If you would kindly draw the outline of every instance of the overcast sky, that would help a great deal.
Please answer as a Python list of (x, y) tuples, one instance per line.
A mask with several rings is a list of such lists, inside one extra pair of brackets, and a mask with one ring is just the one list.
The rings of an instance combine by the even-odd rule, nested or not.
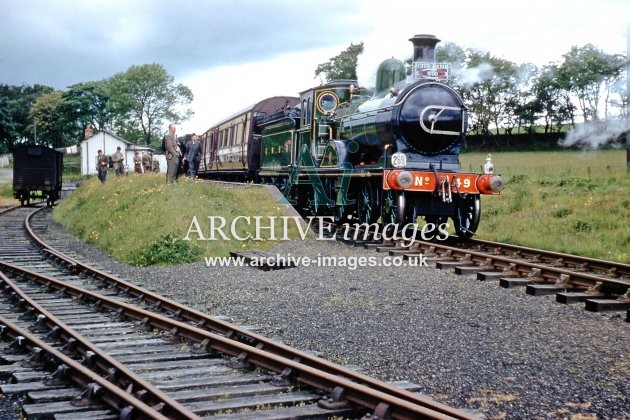
[(627, 39), (630, 23), (630, 0), (535, 0), (517, 2), (490, 0), (452, 0), (445, 2), (406, 0), (183, 0), (176, 1), (146, 0), (68, 0), (61, 2), (46, 0), (0, 0), (4, 18), (0, 28), (0, 83), (15, 85), (43, 84), (62, 90), (75, 83), (102, 80), (135, 65), (159, 63), (179, 82), (191, 88), (195, 97), (192, 107), (196, 116), (180, 126), (179, 133), (203, 132), (213, 123), (266, 97), (278, 95), (294, 95), (320, 83), (314, 77), (314, 69), (354, 43), (364, 42), (365, 50), (359, 61), (359, 84), (369, 85), (380, 61), (392, 57), (404, 60), (412, 55), (412, 46), (408, 39), (415, 34), (426, 33), (467, 48), (475, 48), (518, 63), (544, 64), (560, 61), (573, 45), (580, 47), (590, 43), (610, 54), (627, 53)]

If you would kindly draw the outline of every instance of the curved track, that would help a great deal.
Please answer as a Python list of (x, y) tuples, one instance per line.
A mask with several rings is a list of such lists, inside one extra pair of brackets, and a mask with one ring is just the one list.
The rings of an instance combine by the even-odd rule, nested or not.
[[(18, 383), (3, 386), (3, 392), (27, 392), (31, 402), (24, 405), (25, 414), (35, 417), (49, 412), (76, 414), (76, 410), (88, 411), (96, 416), (194, 418), (203, 415), (223, 415), (238, 418), (325, 418), (333, 416), (353, 418), (368, 414), (384, 418), (471, 418), (469, 414), (446, 406), (399, 387), (393, 386), (276, 342), (247, 330), (199, 312), (82, 263), (45, 243), (35, 233), (46, 226), (46, 218), (28, 215), (34, 210), (21, 208), (1, 213), (0, 277), (4, 301), (0, 306), (2, 330), (12, 341), (4, 350), (19, 353), (5, 359), (4, 373), (11, 373)], [(32, 365), (55, 370), (48, 380), (45, 373), (34, 370), (25, 360), (32, 360)], [(52, 346), (45, 346), (47, 340), (52, 342)], [(64, 359), (59, 351), (67, 353)]]

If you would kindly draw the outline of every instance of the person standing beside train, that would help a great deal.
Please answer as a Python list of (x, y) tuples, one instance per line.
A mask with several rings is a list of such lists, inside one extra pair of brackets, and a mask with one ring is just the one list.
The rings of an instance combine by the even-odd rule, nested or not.
[(103, 153), (103, 152), (100, 148), (97, 152), (97, 164), (98, 178), (103, 184), (106, 180), (109, 164), (109, 157)]
[(181, 153), (177, 141), (175, 124), (170, 123), (169, 126), (168, 132), (165, 136), (164, 143), (166, 150), (167, 169), (166, 176), (166, 183), (172, 183), (176, 181), (177, 173), (181, 157)]
[(200, 163), (201, 155), (201, 144), (198, 140), (198, 137), (194, 132), (191, 136), (190, 142), (187, 144), (186, 151), (186, 157), (188, 161), (189, 165), (189, 177), (194, 180), (197, 175)]
[(115, 171), (116, 176), (119, 176), (124, 175), (124, 164), (123, 166), (124, 157), (121, 151), (121, 147), (119, 145), (116, 149), (116, 151), (112, 156), (113, 167)]

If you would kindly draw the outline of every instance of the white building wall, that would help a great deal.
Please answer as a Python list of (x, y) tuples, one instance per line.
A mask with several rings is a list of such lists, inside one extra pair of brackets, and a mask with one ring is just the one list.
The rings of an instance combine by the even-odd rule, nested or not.
[[(109, 133), (101, 131), (97, 131), (94, 135), (85, 140), (81, 144), (81, 175), (93, 175), (97, 174), (97, 152), (100, 148), (106, 155), (110, 156), (116, 152), (116, 148), (120, 147), (125, 159), (123, 162), (126, 174), (134, 172), (134, 165), (133, 160), (135, 151), (143, 152), (152, 151), (151, 149), (129, 143)], [(160, 163), (160, 173), (166, 173), (166, 163), (165, 156), (154, 154), (154, 159), (156, 156)]]
[(85, 140), (81, 144), (81, 175), (92, 175), (97, 173), (96, 165), (97, 161), (97, 153), (100, 148), (105, 154), (110, 156), (116, 152), (116, 148), (120, 146), (123, 153), (126, 150), (127, 144), (123, 141), (105, 132), (100, 131), (91, 137)]

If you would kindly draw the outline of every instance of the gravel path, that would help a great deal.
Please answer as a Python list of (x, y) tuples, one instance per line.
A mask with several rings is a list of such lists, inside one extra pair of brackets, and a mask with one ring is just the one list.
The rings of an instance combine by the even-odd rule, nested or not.
[[(265, 272), (256, 268), (208, 267), (202, 263), (165, 267), (138, 268), (119, 263), (97, 249), (75, 241), (73, 247), (76, 252), (121, 277), (213, 315), (228, 316), (234, 323), (258, 326), (259, 332), (301, 349), (321, 352), (321, 356), (338, 363), (358, 366), (366, 373), (386, 381), (407, 380), (419, 385), (423, 393), (451, 406), (473, 410), (489, 418), (528, 419), (630, 419), (630, 326), (621, 315), (589, 313), (580, 306), (556, 304), (554, 296), (538, 297), (526, 295), (523, 289), (502, 289), (494, 282), (479, 282), (472, 276), (459, 276), (429, 267), (325, 267), (311, 266)], [(380, 263), (382, 255), (336, 242), (312, 240), (283, 243), (273, 250), (281, 255), (316, 257), (376, 257)], [(51, 221), (47, 237), (69, 236)]]

